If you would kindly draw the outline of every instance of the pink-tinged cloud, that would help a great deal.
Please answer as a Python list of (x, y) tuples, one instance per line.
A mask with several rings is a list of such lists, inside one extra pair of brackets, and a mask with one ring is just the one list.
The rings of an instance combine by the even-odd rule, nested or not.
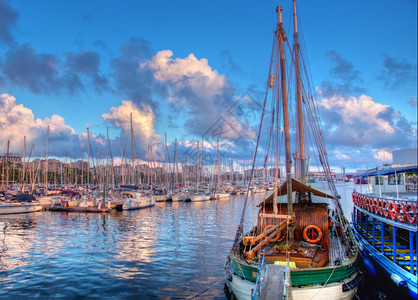
[[(65, 119), (61, 116), (55, 114), (50, 117), (42, 119), (35, 117), (31, 109), (26, 107), (22, 104), (18, 104), (14, 96), (7, 94), (0, 94), (0, 129), (0, 141), (6, 145), (8, 140), (10, 144), (10, 152), (22, 153), (24, 137), (26, 137), (27, 153), (29, 153), (29, 149), (34, 145), (36, 155), (40, 155), (41, 151), (45, 156), (46, 148), (45, 143), (46, 139), (48, 126), (49, 126), (49, 145), (48, 150), (50, 156), (81, 158), (86, 150), (86, 133), (77, 134), (73, 128), (65, 123)], [(99, 137), (92, 135), (91, 139), (96, 144), (103, 144)]]
[(155, 132), (154, 126), (155, 122), (155, 116), (153, 111), (150, 106), (144, 104), (140, 107), (139, 107), (129, 100), (123, 100), (120, 106), (111, 108), (108, 113), (102, 114), (102, 117), (105, 121), (122, 130), (122, 135), (126, 138), (130, 137), (131, 129), (130, 116), (132, 112), (132, 126), (134, 135), (135, 135), (137, 146), (144, 150), (149, 146), (157, 144), (161, 142), (161, 136)]

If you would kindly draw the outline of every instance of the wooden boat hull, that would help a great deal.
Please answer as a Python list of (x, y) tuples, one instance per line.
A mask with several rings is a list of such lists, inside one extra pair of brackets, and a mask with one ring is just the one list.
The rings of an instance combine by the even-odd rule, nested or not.
[(97, 206), (89, 207), (72, 207), (56, 206), (52, 206), (50, 207), (45, 207), (45, 209), (50, 211), (65, 212), (79, 212), (98, 213), (107, 212), (111, 210), (107, 208), (98, 208)]
[[(300, 270), (296, 269), (290, 271), (290, 278), (292, 286), (292, 293), (293, 299), (309, 299), (315, 296), (315, 299), (353, 299), (358, 285), (361, 280), (361, 275), (357, 271), (357, 261), (353, 259), (352, 263), (333, 267), (304, 269)], [(231, 259), (232, 281), (229, 283), (233, 293), (239, 300), (244, 299), (251, 299), (252, 291), (255, 287), (255, 283), (259, 269), (259, 264), (251, 264), (251, 265), (231, 254)], [(279, 287), (282, 283), (278, 283)]]

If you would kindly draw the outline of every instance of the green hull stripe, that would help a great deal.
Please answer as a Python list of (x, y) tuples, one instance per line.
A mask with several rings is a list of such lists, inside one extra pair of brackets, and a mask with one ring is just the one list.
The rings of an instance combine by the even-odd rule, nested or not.
[[(292, 286), (303, 286), (323, 284), (328, 283), (339, 282), (344, 280), (352, 276), (356, 272), (357, 268), (356, 264), (349, 265), (343, 266), (338, 266), (335, 268), (329, 268), (309, 269), (301, 271), (299, 270), (291, 271), (291, 280)], [(256, 266), (252, 267), (247, 265), (240, 264), (232, 259), (231, 262), (231, 267), (234, 273), (244, 279), (254, 282), (256, 281), (256, 277), (252, 276), (257, 274), (258, 270)]]

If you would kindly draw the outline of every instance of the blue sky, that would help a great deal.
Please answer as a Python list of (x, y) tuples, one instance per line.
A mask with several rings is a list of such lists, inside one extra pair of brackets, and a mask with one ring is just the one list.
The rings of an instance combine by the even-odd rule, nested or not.
[[(275, 7), (283, 4), (285, 30), (290, 27), (291, 1), (69, 1), (0, 1), (0, 128), (0, 139), (4, 146), (9, 139), (14, 152), (21, 152), (23, 136), (40, 151), (45, 140), (46, 126), (50, 126), (50, 155), (75, 158), (86, 157), (86, 127), (90, 128), (94, 148), (104, 148), (108, 128), (114, 157), (120, 155), (120, 144), (129, 149), (129, 112), (134, 114), (135, 138), (140, 156), (144, 157), (148, 145), (156, 145), (162, 158), (164, 150), (161, 146), (165, 133), (172, 152), (174, 138), (178, 139), (181, 151), (188, 149), (224, 117), (234, 128), (234, 132), (224, 138), (221, 146), (224, 156), (240, 160), (250, 158), (260, 113), (254, 107), (244, 106), (248, 113), (243, 116), (224, 114), (233, 103), (248, 96), (257, 101), (262, 101), (267, 76), (276, 16)], [(306, 46), (312, 79), (317, 93), (330, 161), (333, 166), (345, 165), (349, 169), (374, 166), (391, 161), (391, 150), (416, 146), (417, 122), (417, 2), (412, 0), (390, 1), (324, 1), (298, 1), (299, 28)]]

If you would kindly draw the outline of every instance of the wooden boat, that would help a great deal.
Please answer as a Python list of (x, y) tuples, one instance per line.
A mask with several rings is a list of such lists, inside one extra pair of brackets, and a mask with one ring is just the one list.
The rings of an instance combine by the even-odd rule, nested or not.
[(406, 180), (408, 174), (418, 173), (417, 165), (375, 169), (365, 173), (361, 177), (367, 177), (370, 188), (369, 192), (354, 191), (352, 195), (353, 205), (352, 223), (364, 257), (364, 263), (372, 282), (379, 283), (375, 285), (381, 295), (385, 295), (387, 299), (395, 297), (399, 299), (417, 299), (417, 254), (418, 250), (417, 217), (417, 192), (416, 185), (409, 189)]
[[(274, 47), (271, 60), (269, 79), (251, 173), (252, 179), (254, 171), (269, 91), (272, 90), (271, 108), (276, 115), (271, 119), (269, 143), (267, 147), (274, 145), (267, 153), (271, 152), (276, 162), (273, 193), (257, 205), (255, 223), (248, 226), (249, 230), (244, 232), (244, 221), (251, 185), (248, 189), (241, 218), (230, 254), (227, 258), (226, 271), (229, 287), (237, 299), (353, 299), (363, 275), (358, 270), (358, 250), (353, 232), (343, 214), (336, 189), (333, 182), (319, 124), (313, 121), (318, 120), (314, 98), (309, 96), (307, 80), (299, 70), (299, 47), (296, 20), (296, 6), (294, 1), (294, 23), (295, 53), (292, 57), (295, 73), (296, 88), (295, 103), (296, 124), (295, 153), (291, 152), (290, 138), (289, 105), (287, 95), (284, 42), (288, 39), (283, 27), (281, 6), (277, 7), (278, 21), (277, 28), (274, 34)], [(325, 192), (305, 184), (308, 167), (305, 146), (304, 133), (309, 130), (315, 138), (312, 142), (321, 164), (318, 168), (322, 168), (327, 180), (328, 188)], [(283, 145), (285, 155), (286, 180), (279, 186), (279, 154)], [(284, 145), (280, 144), (280, 131), (284, 136)], [(305, 119), (309, 120), (309, 128), (304, 128)], [(283, 116), (279, 123), (279, 107)], [(292, 157), (296, 159), (292, 171)]]

